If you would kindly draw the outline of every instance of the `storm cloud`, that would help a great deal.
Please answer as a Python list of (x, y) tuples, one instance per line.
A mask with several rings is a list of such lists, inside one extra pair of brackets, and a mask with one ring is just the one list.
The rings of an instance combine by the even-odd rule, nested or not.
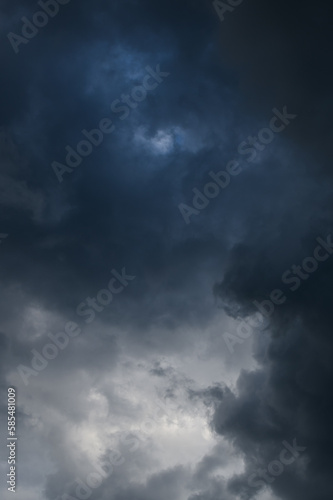
[[(1, 62), (0, 184), (1, 362), (1, 419), (6, 443), (7, 387), (17, 389), (17, 499), (22, 500), (135, 500), (232, 500), (332, 500), (332, 438), (332, 305), (333, 253), (331, 148), (332, 74), (329, 57), (332, 46), (329, 7), (306, 2), (247, 0), (238, 3), (201, 0), (28, 1), (3, 1), (1, 7)], [(7, 448), (1, 445), (1, 478), (8, 473)], [(11, 496), (4, 478), (1, 486), (4, 498)], [(235, 345), (228, 349), (227, 333)]]

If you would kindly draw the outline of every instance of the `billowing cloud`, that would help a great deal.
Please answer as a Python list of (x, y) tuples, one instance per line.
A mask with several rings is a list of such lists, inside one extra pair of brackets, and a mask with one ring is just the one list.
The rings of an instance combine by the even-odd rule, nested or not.
[[(2, 422), (7, 418), (7, 389), (13, 385), (17, 392), (17, 498), (27, 500), (129, 500), (134, 499), (216, 500), (294, 500), (331, 499), (332, 396), (331, 287), (333, 263), (330, 144), (331, 74), (328, 59), (331, 43), (330, 17), (326, 5), (265, 1), (214, 2), (226, 11), (222, 23), (211, 0), (134, 0), (87, 2), (44, 0), (36, 2), (2, 2), (0, 55), (2, 60), (0, 146), (2, 168), (0, 176), (1, 360)], [(1, 477), (8, 473), (7, 449), (1, 447)], [(258, 325), (258, 309), (269, 316)]]

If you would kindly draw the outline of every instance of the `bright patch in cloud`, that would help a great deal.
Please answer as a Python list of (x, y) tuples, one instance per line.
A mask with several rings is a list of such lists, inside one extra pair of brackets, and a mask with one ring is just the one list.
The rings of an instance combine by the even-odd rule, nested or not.
[(173, 151), (174, 147), (174, 136), (172, 132), (168, 131), (160, 130), (152, 137), (147, 136), (145, 127), (139, 127), (135, 135), (134, 139), (137, 144), (146, 148), (150, 153), (158, 155), (163, 155), (168, 154)]

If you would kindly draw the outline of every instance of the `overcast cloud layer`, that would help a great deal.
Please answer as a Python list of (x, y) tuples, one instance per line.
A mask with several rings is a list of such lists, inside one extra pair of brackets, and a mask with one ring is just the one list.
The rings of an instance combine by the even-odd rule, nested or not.
[(330, 4), (255, 0), (216, 2), (209, 0), (113, 0), (45, 2), (1, 0), (0, 228), (1, 460), (1, 499), (14, 497), (8, 489), (7, 388), (17, 389), (17, 500), (332, 500), (333, 314), (332, 92)]

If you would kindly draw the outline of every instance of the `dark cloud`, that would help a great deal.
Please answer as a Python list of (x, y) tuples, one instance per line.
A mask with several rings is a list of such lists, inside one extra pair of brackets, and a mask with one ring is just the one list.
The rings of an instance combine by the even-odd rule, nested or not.
[[(329, 60), (331, 37), (329, 6), (303, 2), (245, 0), (221, 22), (211, 0), (160, 1), (140, 0), (81, 2), (70, 1), (15, 54), (7, 33), (22, 34), (22, 15), (31, 20), (38, 7), (37, 2), (1, 2), (1, 117), (0, 121), (1, 197), (0, 234), (9, 234), (1, 243), (1, 376), (2, 402), (9, 384), (18, 385), (21, 444), (21, 498), (51, 500), (73, 487), (74, 478), (83, 476), (113, 448), (121, 449), (127, 461), (91, 493), (91, 499), (172, 498), (181, 500), (252, 499), (259, 492), (248, 484), (249, 475), (278, 457), (283, 441), (297, 440), (307, 451), (261, 494), (288, 500), (331, 499), (332, 396), (331, 289), (333, 259), (328, 259), (293, 293), (281, 279), (284, 272), (313, 254), (317, 238), (332, 234), (331, 167), (331, 129), (330, 125), (332, 72)], [(234, 333), (239, 322), (255, 313), (254, 300), (264, 301), (275, 288), (284, 289), (286, 303), (276, 307), (265, 331), (257, 331), (231, 354), (223, 341), (223, 332)], [(26, 387), (17, 372), (17, 365), (31, 366), (32, 348), (41, 353), (51, 333), (63, 332), (68, 321), (75, 321), (82, 330)], [(112, 119), (115, 129), (59, 183), (51, 164), (65, 161), (67, 145), (75, 149), (83, 138), (82, 131), (96, 129), (104, 118)], [(186, 225), (178, 204), (192, 205), (194, 187), (202, 193), (212, 171), (225, 170), (229, 161), (237, 160), (242, 171)], [(78, 305), (106, 289), (114, 271), (124, 269), (135, 279), (104, 308), (96, 310), (91, 325), (76, 313)], [(270, 124), (274, 109), (283, 110), (298, 116), (249, 162), (238, 146)], [(157, 69), (170, 74), (122, 119), (109, 107), (142, 83), (149, 68)], [(124, 436), (141, 445), (129, 454)]]

